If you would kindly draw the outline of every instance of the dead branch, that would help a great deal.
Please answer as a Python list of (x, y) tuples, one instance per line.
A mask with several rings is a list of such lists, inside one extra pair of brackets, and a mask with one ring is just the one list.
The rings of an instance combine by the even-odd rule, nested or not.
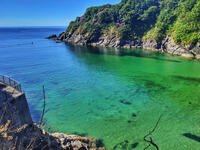
[[(43, 109), (40, 121), (40, 127), (44, 125), (44, 119), (46, 104), (46, 96), (45, 91), (45, 87), (43, 84)], [(33, 138), (32, 137), (30, 142), (26, 149), (28, 150), (33, 148), (30, 147), (33, 147), (36, 141), (40, 134), (40, 129), (39, 128), (37, 129), (38, 131), (36, 133), (36, 134)]]
[[(152, 134), (156, 129), (161, 119), (162, 115), (161, 114), (159, 118), (156, 123), (156, 124), (153, 129), (153, 130), (150, 131), (149, 134), (148, 134), (144, 137), (144, 141), (150, 144), (143, 149), (145, 150), (151, 146), (151, 145), (155, 147), (157, 149), (155, 150), (159, 150), (159, 148), (157, 144), (155, 144), (152, 138)], [(148, 136), (150, 140), (147, 139)]]
[(43, 84), (43, 109), (40, 122), (40, 126), (43, 125), (43, 120), (45, 112), (46, 99), (45, 92), (45, 88)]

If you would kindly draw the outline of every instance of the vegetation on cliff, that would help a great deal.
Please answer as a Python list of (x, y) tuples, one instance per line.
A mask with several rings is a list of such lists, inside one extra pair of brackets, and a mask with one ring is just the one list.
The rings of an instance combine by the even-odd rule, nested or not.
[(113, 35), (117, 38), (126, 40), (147, 39), (161, 40), (168, 35), (173, 37), (176, 43), (188, 44), (193, 43), (197, 43), (200, 39), (200, 0), (122, 0), (119, 4), (113, 5), (108, 4), (103, 6), (98, 7), (94, 7), (88, 8), (84, 15), (76, 18), (76, 20), (71, 22), (66, 31), (67, 34), (71, 34), (76, 33), (83, 35), (85, 39), (89, 40), (91, 42), (96, 41), (99, 37), (107, 35)]

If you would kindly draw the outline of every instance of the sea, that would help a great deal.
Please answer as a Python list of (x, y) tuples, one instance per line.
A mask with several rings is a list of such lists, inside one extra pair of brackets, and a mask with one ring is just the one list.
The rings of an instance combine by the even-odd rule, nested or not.
[[(21, 83), (23, 91), (25, 92), (33, 120), (38, 123), (40, 119), (43, 106), (43, 86), (45, 87), (46, 99), (46, 108), (44, 117), (46, 124), (46, 128), (50, 132), (60, 132), (68, 134), (75, 134), (87, 137), (91, 136), (100, 140), (99, 145), (104, 146), (109, 150), (143, 150), (149, 143), (144, 141), (144, 137), (155, 128), (151, 136), (153, 142), (162, 150), (200, 150), (200, 62), (196, 60), (183, 58), (141, 49), (124, 49), (83, 46), (79, 46), (67, 43), (60, 43), (53, 40), (46, 39), (47, 35), (58, 34), (65, 31), (67, 27), (0, 27), (0, 73), (11, 77)], [(156, 149), (152, 145), (148, 149)]]

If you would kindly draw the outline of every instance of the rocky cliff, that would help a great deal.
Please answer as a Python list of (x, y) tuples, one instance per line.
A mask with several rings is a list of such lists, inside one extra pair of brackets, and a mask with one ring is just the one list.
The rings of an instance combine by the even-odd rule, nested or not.
[(75, 135), (71, 135), (60, 133), (53, 133), (51, 134), (45, 131), (37, 124), (32, 122), (32, 120), (27, 102), (24, 92), (19, 91), (12, 87), (0, 81), (0, 150), (42, 150), (40, 149), (49, 150), (106, 150), (102, 146), (102, 142), (91, 137), (85, 138), (87, 137), (82, 137)]
[(150, 50), (154, 50), (159, 51), (170, 54), (184, 57), (189, 58), (193, 58), (200, 59), (200, 43), (184, 45), (178, 44), (174, 41), (172, 37), (168, 36), (162, 40), (159, 41), (155, 40), (148, 39), (144, 40), (140, 40), (128, 41), (121, 39), (115, 37), (103, 36), (99, 38), (95, 41), (91, 42), (84, 38), (84, 36), (80, 34), (68, 34), (64, 32), (65, 33), (61, 33), (56, 39), (56, 40), (60, 40), (66, 42), (73, 43), (79, 45), (88, 45), (97, 46), (108, 47), (112, 47), (121, 48), (119, 47), (128, 48), (140, 48)]
[(17, 90), (12, 87), (7, 85), (7, 84), (0, 82), (0, 125), (5, 125), (9, 119), (10, 121), (10, 127), (11, 125), (13, 130), (18, 128), (24, 125), (25, 124), (32, 124), (32, 120), (28, 106), (25, 95), (23, 92)]

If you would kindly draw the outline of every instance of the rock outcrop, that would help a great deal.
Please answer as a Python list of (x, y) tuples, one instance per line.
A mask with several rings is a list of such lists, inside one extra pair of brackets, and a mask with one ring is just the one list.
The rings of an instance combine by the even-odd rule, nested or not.
[(16, 89), (1, 82), (0, 83), (0, 123), (1, 125), (5, 125), (9, 119), (11, 122), (12, 129), (16, 129), (24, 125), (25, 124), (32, 124), (32, 119), (30, 113), (25, 95), (23, 92), (16, 90)]
[(51, 134), (45, 131), (37, 124), (32, 122), (32, 120), (28, 106), (26, 98), (24, 93), (15, 89), (15, 88), (8, 85), (0, 81), (0, 150), (43, 150), (41, 149), (48, 150), (106, 150), (102, 146), (100, 141), (91, 137), (85, 138), (87, 137), (82, 137), (75, 135), (71, 135), (60, 133), (53, 133)]
[(69, 135), (61, 133), (56, 133), (50, 134), (41, 129), (36, 123), (35, 123), (28, 125), (26, 124), (16, 130), (12, 130), (12, 128), (8, 122), (5, 126), (0, 126), (0, 149), (4, 150), (42, 150), (40, 149), (49, 150), (106, 150), (102, 147), (103, 148), (99, 147), (98, 146), (99, 141), (91, 137), (89, 138), (82, 137), (74, 135)]

